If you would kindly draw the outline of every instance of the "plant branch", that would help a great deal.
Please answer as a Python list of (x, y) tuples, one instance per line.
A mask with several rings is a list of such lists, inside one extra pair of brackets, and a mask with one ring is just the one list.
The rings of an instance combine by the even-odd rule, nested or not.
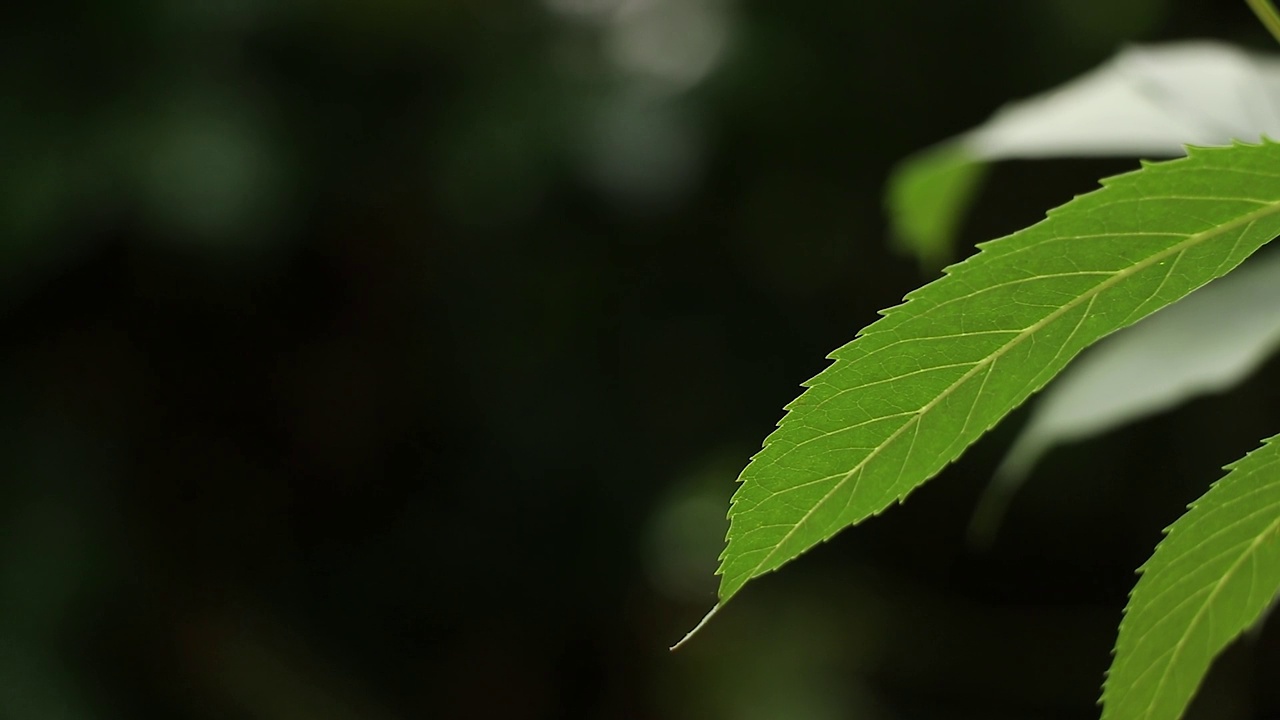
[(1280, 41), (1280, 14), (1270, 0), (1245, 0), (1263, 24), (1278, 41)]

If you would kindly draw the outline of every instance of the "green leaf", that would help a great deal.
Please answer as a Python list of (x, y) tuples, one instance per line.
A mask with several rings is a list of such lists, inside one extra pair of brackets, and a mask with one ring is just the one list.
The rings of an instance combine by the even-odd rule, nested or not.
[(1216, 654), (1257, 620), (1280, 590), (1280, 435), (1228, 468), (1229, 472), (1171, 526), (1150, 560), (1141, 569), (1142, 575), (1133, 592), (1119, 634), (1115, 655), (1103, 692), (1103, 720), (1175, 720), (1181, 716)]
[(951, 259), (954, 241), (965, 212), (980, 186), (988, 166), (973, 155), (963, 143), (948, 143), (924, 151), (901, 162), (889, 179), (886, 202), (895, 244), (915, 256), (926, 269), (936, 270)]
[(835, 362), (812, 380), (742, 474), (729, 514), (728, 544), (721, 557), (720, 606), (733, 597), (749, 580), (775, 569), (848, 526), (880, 512), (937, 473), (997, 421), (1042, 386), (1085, 346), (1175, 301), (1231, 269), (1280, 232), (1280, 144), (1269, 143), (1192, 151), (1187, 158), (1157, 164), (1104, 182), (1104, 188), (1073, 200), (1033, 227), (986, 244), (978, 255), (949, 269), (947, 276), (918, 290), (830, 357)]

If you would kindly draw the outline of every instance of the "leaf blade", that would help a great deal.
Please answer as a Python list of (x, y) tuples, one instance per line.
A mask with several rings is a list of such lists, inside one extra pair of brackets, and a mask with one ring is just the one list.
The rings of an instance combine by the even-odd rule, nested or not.
[(1076, 199), (1031, 228), (983, 245), (981, 254), (949, 269), (947, 276), (908, 295), (906, 303), (887, 311), (853, 341), (828, 356), (835, 362), (813, 379), (743, 473), (731, 507), (728, 544), (721, 556), (721, 606), (749, 580), (775, 569), (849, 525), (880, 512), (942, 469), (973, 441), (1060, 370), (1082, 347), (1176, 300), (1227, 271), (1280, 232), (1280, 173), (1280, 145), (1269, 143), (1192, 151), (1190, 156), (1105, 181), (1103, 189)]
[(1166, 536), (1144, 567), (1122, 622), (1115, 655), (1103, 692), (1103, 720), (1174, 720), (1181, 716), (1216, 655), (1259, 618), (1280, 590), (1280, 436), (1275, 436), (1228, 468), (1229, 472), (1168, 529)]

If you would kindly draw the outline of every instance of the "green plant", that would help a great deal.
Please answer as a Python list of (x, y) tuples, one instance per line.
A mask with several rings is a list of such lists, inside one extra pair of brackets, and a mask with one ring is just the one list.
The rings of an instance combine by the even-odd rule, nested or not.
[[(1186, 156), (1102, 181), (1102, 188), (1052, 211), (1040, 224), (980, 246), (980, 253), (948, 269), (829, 356), (834, 363), (812, 379), (742, 474), (731, 507), (727, 547), (721, 555), (719, 602), (699, 628), (748, 582), (779, 567), (845, 528), (883, 511), (935, 475), (998, 421), (1052, 379), (1082, 350), (1231, 272), (1280, 232), (1280, 145), (1260, 135), (1256, 143), (1241, 142), (1238, 132), (1227, 145), (1189, 148)], [(1103, 719), (1173, 720), (1181, 715), (1216, 654), (1261, 617), (1280, 589), (1280, 434), (1240, 460), (1173, 524), (1142, 571), (1128, 605), (1102, 695)], [(904, 169), (890, 197), (909, 247), (928, 265), (945, 256), (959, 214), (982, 173), (983, 148), (1003, 147), (988, 133), (974, 141), (949, 143)], [(1266, 0), (1247, 1), (1280, 40), (1280, 17)]]

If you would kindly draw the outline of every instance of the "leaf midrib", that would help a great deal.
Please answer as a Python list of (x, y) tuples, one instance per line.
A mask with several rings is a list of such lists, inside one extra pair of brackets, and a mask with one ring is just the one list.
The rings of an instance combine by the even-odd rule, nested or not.
[[(746, 578), (756, 577), (760, 571), (810, 518), (821, 507), (855, 475), (924, 415), (986, 367), (993, 363), (1024, 340), (1075, 308), (1136, 273), (1195, 246), (1201, 242), (1226, 233), (1240, 226), (1247, 226), (1280, 209), (1280, 200), (1271, 200), (1267, 205), (1236, 219), (1191, 235), (1184, 240), (1129, 267), (1119, 270), (1113, 275), (1020, 332), (987, 357), (981, 360), (963, 375), (920, 409), (852, 468), (821, 498), (811, 507), (773, 547), (771, 551), (747, 573)], [(1116, 237), (1125, 237), (1129, 233), (1119, 233)]]

